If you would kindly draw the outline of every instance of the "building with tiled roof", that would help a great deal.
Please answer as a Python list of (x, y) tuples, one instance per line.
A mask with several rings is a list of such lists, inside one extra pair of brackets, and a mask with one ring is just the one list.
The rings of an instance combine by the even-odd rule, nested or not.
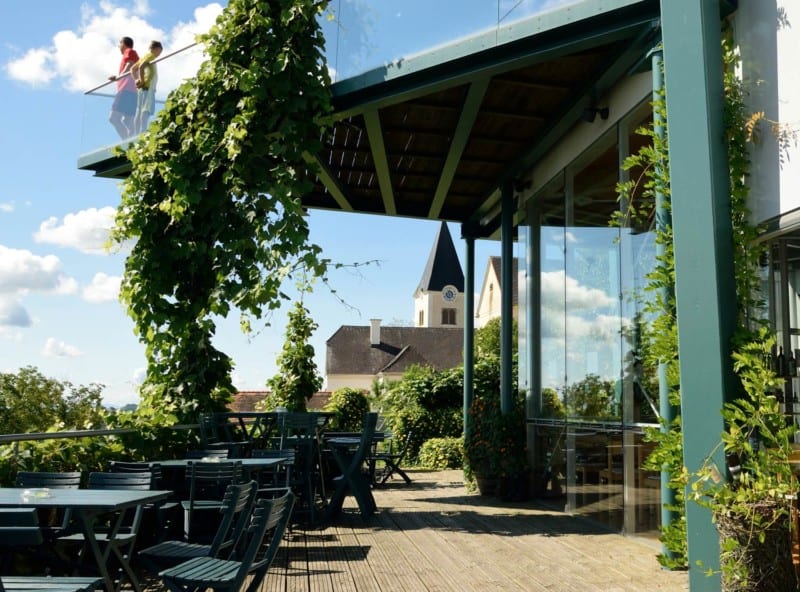
[[(258, 411), (256, 405), (270, 395), (270, 391), (266, 390), (258, 390), (256, 391), (240, 391), (235, 394), (231, 403), (228, 407), (233, 412), (251, 412)], [(330, 391), (317, 391), (307, 403), (307, 409), (319, 410), (323, 409), (327, 404), (330, 397)]]
[(443, 369), (459, 366), (463, 361), (464, 293), (464, 275), (447, 224), (441, 222), (420, 281), (414, 293), (414, 326), (392, 326), (382, 327), (380, 319), (372, 319), (370, 326), (342, 326), (326, 341), (326, 386), (331, 391), (344, 387), (371, 389), (374, 381), (399, 379), (407, 369), (415, 365)]
[(371, 390), (374, 380), (392, 380), (400, 378), (407, 369), (414, 365), (428, 366), (438, 369), (445, 369), (459, 366), (463, 360), (463, 329), (454, 327), (404, 327), (392, 326), (382, 327), (379, 319), (372, 319), (370, 327), (346, 325), (339, 328), (326, 342), (326, 366), (327, 390), (334, 391), (343, 387), (361, 388)]

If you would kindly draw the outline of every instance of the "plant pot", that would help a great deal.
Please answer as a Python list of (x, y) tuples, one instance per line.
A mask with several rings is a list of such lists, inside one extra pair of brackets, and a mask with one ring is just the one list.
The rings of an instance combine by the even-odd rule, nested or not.
[(495, 495), (497, 489), (498, 477), (482, 476), (475, 475), (475, 478), (478, 491), (480, 495), (487, 496), (491, 496)]
[[(797, 589), (797, 579), (792, 561), (790, 539), (790, 517), (787, 513), (773, 520), (773, 516), (781, 509), (777, 500), (764, 500), (759, 502), (752, 502), (749, 507), (752, 513), (761, 517), (763, 526), (754, 527), (752, 517), (734, 513), (717, 513), (716, 522), (721, 544), (724, 548), (726, 541), (735, 540), (739, 544), (731, 551), (723, 551), (721, 556), (722, 568), (723, 592), (778, 592)], [(761, 534), (765, 535), (762, 543), (758, 538)], [(740, 576), (739, 572), (746, 574), (746, 579)], [(733, 569), (726, 569), (726, 565), (732, 565)]]

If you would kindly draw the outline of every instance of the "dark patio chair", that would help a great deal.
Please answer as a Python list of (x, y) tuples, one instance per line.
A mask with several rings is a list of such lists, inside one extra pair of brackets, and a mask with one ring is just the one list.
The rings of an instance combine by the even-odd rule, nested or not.
[(147, 570), (155, 574), (162, 570), (196, 557), (217, 557), (230, 558), (239, 547), (240, 540), (249, 520), (256, 496), (258, 485), (254, 480), (245, 484), (233, 484), (228, 486), (220, 507), (221, 521), (211, 544), (190, 543), (183, 541), (165, 541), (140, 551), (138, 556)]
[[(45, 538), (39, 524), (38, 515), (34, 508), (2, 508), (0, 512), (0, 539), (4, 548), (4, 554), (13, 547), (24, 546), (40, 546), (44, 544)], [(90, 577), (61, 577), (26, 575), (22, 576), (2, 575), (0, 579), (0, 592), (16, 592), (36, 590), (42, 591), (49, 590), (56, 590), (62, 592), (79, 592), (92, 590), (102, 587), (103, 583), (102, 578)]]
[(388, 451), (375, 453), (370, 456), (370, 462), (375, 463), (382, 462), (383, 466), (380, 472), (375, 472), (375, 484), (383, 484), (395, 474), (400, 475), (407, 484), (411, 484), (411, 479), (401, 467), (407, 456), (413, 436), (413, 432), (409, 431), (404, 439), (399, 451), (392, 451), (392, 442)]
[(289, 466), (289, 485), (296, 497), (295, 517), (311, 527), (316, 525), (319, 511), (325, 507), (326, 497), (322, 480), (319, 432), (326, 418), (311, 412), (288, 412), (279, 414), (278, 424), (281, 430), (281, 450), (294, 450), (293, 462)]
[[(225, 559), (206, 557), (198, 557), (161, 572), (159, 576), (170, 591), (177, 592), (211, 589), (217, 592), (254, 592), (258, 590), (276, 554), (284, 535), (294, 505), (294, 495), (290, 490), (278, 498), (257, 500), (251, 521), (246, 532), (246, 547), (240, 559)], [(245, 587), (248, 576), (252, 577)]]
[[(35, 488), (48, 488), (52, 489), (69, 488), (79, 489), (81, 482), (81, 472), (51, 472), (19, 471), (15, 479), (15, 487), (28, 489)], [(39, 510), (39, 521), (42, 526), (45, 539), (51, 542), (69, 527), (73, 514), (68, 510)]]
[[(155, 504), (144, 506), (144, 514), (143, 525), (152, 524), (146, 517), (150, 514), (155, 514), (155, 528), (150, 527), (146, 532), (142, 532), (138, 538), (141, 543), (143, 534), (148, 545), (171, 537), (180, 527), (181, 520), (180, 509), (180, 501), (176, 498), (172, 498)], [(162, 469), (160, 463), (154, 463), (130, 461), (108, 461), (108, 471), (114, 473), (128, 473), (149, 474), (151, 478), (151, 489), (171, 489), (164, 482)]]
[(184, 534), (186, 542), (199, 543), (208, 543), (212, 539), (217, 527), (218, 514), (227, 486), (231, 484), (238, 484), (244, 481), (241, 461), (230, 460), (217, 462), (206, 462), (198, 461), (189, 463), (187, 471), (187, 478), (189, 482), (189, 498), (180, 502), (184, 511)]
[[(107, 556), (114, 556), (119, 559), (120, 568), (117, 577), (117, 590), (122, 586), (123, 570), (130, 581), (137, 581), (135, 575), (130, 572), (130, 560), (142, 520), (143, 506), (135, 506), (122, 511), (121, 516), (113, 515), (106, 521), (99, 522), (95, 528), (95, 538)], [(152, 478), (150, 473), (127, 473), (91, 472), (88, 479), (88, 488), (106, 490), (150, 490)], [(88, 550), (84, 533), (76, 533), (59, 537), (58, 542), (66, 545), (80, 543), (82, 547), (79, 556), (81, 563)], [(114, 531), (115, 525), (119, 519), (118, 529)]]

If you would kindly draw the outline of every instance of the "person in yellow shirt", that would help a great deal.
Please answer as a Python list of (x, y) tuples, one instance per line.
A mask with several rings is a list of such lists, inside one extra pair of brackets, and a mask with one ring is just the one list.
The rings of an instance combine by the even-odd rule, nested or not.
[(137, 99), (137, 107), (134, 125), (134, 132), (138, 134), (143, 132), (147, 127), (149, 119), (155, 111), (155, 95), (158, 77), (156, 60), (162, 53), (163, 47), (160, 41), (152, 41), (149, 46), (149, 51), (131, 67), (131, 74), (138, 90)]

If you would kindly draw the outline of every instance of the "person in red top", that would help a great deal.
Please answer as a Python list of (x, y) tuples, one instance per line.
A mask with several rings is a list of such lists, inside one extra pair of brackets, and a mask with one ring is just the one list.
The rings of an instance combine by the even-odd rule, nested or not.
[(133, 48), (134, 43), (132, 38), (126, 36), (120, 39), (118, 46), (122, 56), (119, 68), (118, 74), (109, 76), (109, 80), (116, 81), (117, 85), (117, 92), (110, 113), (109, 120), (123, 140), (134, 134), (134, 125), (137, 103), (137, 89), (134, 81), (129, 72), (131, 68), (140, 58)]

